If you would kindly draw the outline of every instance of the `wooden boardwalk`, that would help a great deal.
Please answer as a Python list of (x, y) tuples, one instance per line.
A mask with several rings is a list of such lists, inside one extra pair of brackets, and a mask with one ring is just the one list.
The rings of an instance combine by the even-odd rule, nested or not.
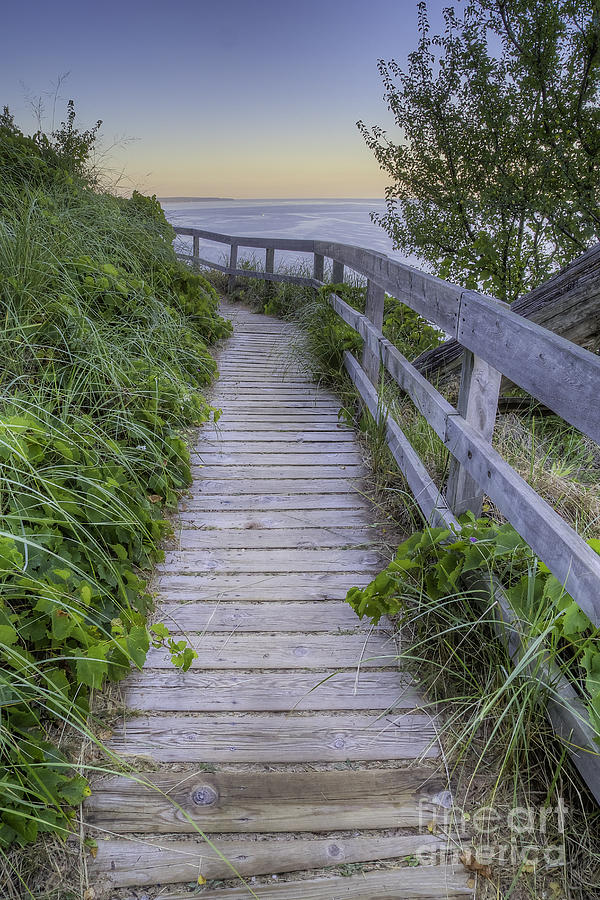
[[(364, 495), (365, 471), (352, 429), (339, 423), (337, 398), (309, 381), (291, 351), (289, 325), (238, 308), (226, 307), (237, 327), (219, 357), (220, 376), (212, 401), (224, 411), (218, 425), (200, 431), (191, 497), (182, 504), (177, 547), (168, 551), (155, 583), (162, 599), (158, 615), (172, 631), (184, 633), (199, 653), (188, 673), (175, 672), (163, 651), (150, 651), (144, 671), (132, 674), (124, 684), (124, 700), (132, 714), (122, 719), (108, 744), (115, 753), (139, 759), (140, 777), (155, 789), (122, 776), (98, 780), (85, 812), (91, 835), (98, 839), (98, 856), (88, 865), (97, 897), (131, 897), (131, 888), (160, 886), (159, 897), (177, 900), (192, 896), (192, 884), (208, 882), (199, 895), (206, 900), (258, 897), (276, 900), (313, 900), (469, 897), (468, 873), (439, 859), (448, 844), (444, 824), (449, 798), (431, 716), (419, 708), (419, 692), (397, 669), (395, 640), (385, 628), (373, 629), (360, 623), (343, 599), (350, 586), (367, 584), (381, 565), (369, 504)], [(210, 847), (196, 829), (210, 836)]]

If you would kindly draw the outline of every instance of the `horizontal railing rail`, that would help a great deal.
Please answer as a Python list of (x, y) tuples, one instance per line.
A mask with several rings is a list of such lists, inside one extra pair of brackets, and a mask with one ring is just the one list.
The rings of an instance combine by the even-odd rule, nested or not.
[[(480, 516), (485, 493), (571, 595), (595, 627), (600, 627), (600, 558), (580, 536), (491, 446), (500, 386), (503, 375), (584, 434), (600, 443), (600, 357), (513, 312), (507, 305), (491, 297), (456, 286), (375, 251), (335, 242), (230, 236), (194, 228), (175, 227), (176, 234), (193, 237), (193, 254), (185, 257), (194, 264), (212, 267), (229, 275), (230, 291), (239, 277), (291, 282), (319, 288), (324, 285), (324, 259), (332, 260), (332, 284), (342, 283), (347, 268), (367, 279), (366, 314), (359, 313), (332, 291), (328, 298), (331, 306), (363, 339), (362, 361), (346, 351), (344, 365), (367, 409), (385, 426), (387, 443), (427, 522), (459, 528), (457, 517), (468, 509)], [(458, 341), (464, 354), (458, 404), (454, 408), (382, 333), (383, 309), (386, 292)], [(436, 485), (401, 428), (380, 399), (378, 388), (382, 369), (404, 390), (450, 452), (451, 464), (445, 493)], [(579, 717), (567, 716), (559, 730), (555, 702), (552, 722), (563, 738), (570, 727), (573, 757), (596, 796), (600, 801), (600, 761), (588, 720), (578, 723)], [(275, 273), (274, 250), (313, 253), (313, 278)], [(199, 256), (199, 239), (230, 245), (229, 266), (216, 264)], [(265, 270), (242, 269), (236, 264), (239, 246), (266, 250)]]

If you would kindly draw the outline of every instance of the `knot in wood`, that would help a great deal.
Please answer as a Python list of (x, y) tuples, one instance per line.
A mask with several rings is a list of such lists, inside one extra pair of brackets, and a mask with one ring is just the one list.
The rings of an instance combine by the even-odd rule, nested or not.
[(200, 806), (209, 806), (215, 804), (218, 799), (218, 794), (212, 787), (205, 785), (193, 791), (192, 798), (193, 803)]

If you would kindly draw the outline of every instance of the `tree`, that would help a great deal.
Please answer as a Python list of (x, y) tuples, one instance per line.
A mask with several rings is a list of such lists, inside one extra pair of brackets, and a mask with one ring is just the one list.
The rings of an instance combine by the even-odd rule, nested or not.
[(600, 239), (600, 16), (598, 0), (468, 0), (461, 18), (452, 8), (444, 10), (445, 33), (431, 38), (426, 3), (418, 4), (419, 41), (404, 70), (394, 60), (378, 61), (387, 103), (403, 136), (396, 145), (380, 127), (357, 122), (365, 141), (392, 182), (386, 190), (386, 214), (372, 216), (390, 235), (396, 248), (419, 257), (432, 272), (468, 287), (478, 287), (510, 303)]

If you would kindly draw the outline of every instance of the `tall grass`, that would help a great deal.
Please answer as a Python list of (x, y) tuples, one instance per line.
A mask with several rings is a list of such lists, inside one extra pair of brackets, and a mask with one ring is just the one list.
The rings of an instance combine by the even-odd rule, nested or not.
[(16, 851), (46, 831), (65, 836), (74, 828), (76, 806), (89, 792), (85, 767), (77, 766), (82, 740), (99, 744), (89, 712), (91, 692), (125, 676), (132, 664), (140, 668), (151, 643), (166, 645), (176, 665), (189, 666), (192, 654), (185, 644), (146, 626), (146, 614), (152, 603), (146, 584), (153, 563), (161, 558), (160, 542), (170, 529), (162, 511), (190, 481), (190, 463), (184, 432), (213, 414), (202, 393), (217, 369), (207, 346), (231, 329), (217, 313), (217, 294), (207, 281), (178, 264), (172, 248), (173, 233), (156, 201), (135, 193), (128, 201), (100, 191), (86, 167), (94, 134), (77, 132), (72, 120), (55, 136), (24, 137), (6, 111), (0, 118), (0, 551), (0, 851), (4, 864), (0, 874), (3, 897), (43, 896), (32, 892)]

